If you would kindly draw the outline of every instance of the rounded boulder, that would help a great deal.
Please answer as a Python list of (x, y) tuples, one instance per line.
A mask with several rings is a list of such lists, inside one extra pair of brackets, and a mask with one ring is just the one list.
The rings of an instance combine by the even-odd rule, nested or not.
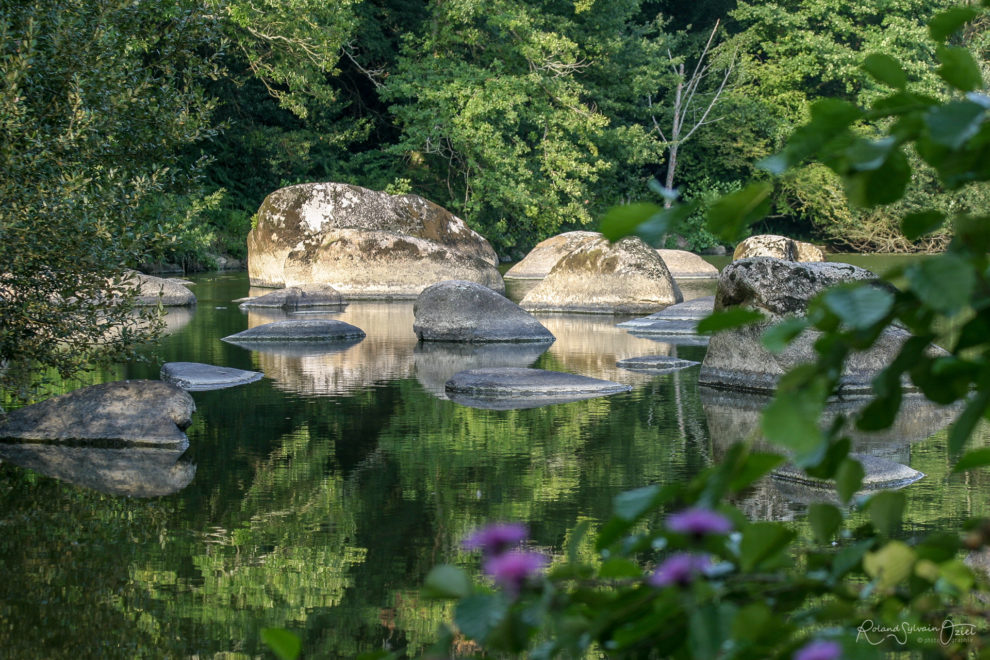
[(542, 324), (518, 305), (488, 288), (473, 282), (457, 280), (450, 280), (427, 287), (419, 296), (414, 307), (414, 330), (420, 341), (461, 342), (552, 342), (555, 338)]

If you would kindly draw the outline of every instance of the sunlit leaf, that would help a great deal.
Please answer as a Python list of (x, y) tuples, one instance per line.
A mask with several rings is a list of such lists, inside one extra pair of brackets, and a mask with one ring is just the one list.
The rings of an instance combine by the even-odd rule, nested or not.
[(699, 334), (712, 334), (723, 330), (735, 328), (761, 321), (765, 318), (763, 314), (755, 310), (742, 307), (735, 307), (722, 311), (718, 311), (701, 320), (697, 325), (696, 330)]
[(442, 599), (459, 599), (467, 596), (473, 591), (470, 579), (464, 570), (458, 567), (450, 565), (438, 565), (431, 569), (426, 578), (422, 592), (425, 598)]
[(920, 261), (907, 268), (905, 274), (911, 288), (925, 304), (937, 311), (949, 314), (960, 310), (967, 305), (976, 282), (974, 273), (965, 261), (951, 254), (946, 253)]
[(871, 326), (886, 317), (894, 305), (894, 297), (890, 292), (874, 286), (862, 285), (858, 286), (838, 287), (827, 290), (823, 297), (824, 304), (848, 326), (855, 329), (863, 329)]
[(938, 70), (940, 77), (955, 88), (964, 91), (971, 91), (982, 87), (983, 81), (979, 66), (966, 48), (951, 46), (939, 46), (936, 52), (939, 59), (942, 63)]
[(911, 575), (916, 557), (914, 552), (907, 545), (900, 541), (891, 541), (879, 550), (875, 552), (869, 552), (863, 558), (863, 566), (866, 573), (883, 587), (888, 588), (896, 585)]
[(949, 103), (931, 108), (924, 117), (931, 138), (935, 143), (943, 145), (956, 150), (978, 133), (986, 115), (986, 109), (979, 104), (969, 101), (954, 101)]
[(764, 182), (758, 182), (750, 185), (743, 189), (725, 196), (718, 200), (708, 210), (708, 230), (730, 243), (738, 239), (744, 229), (751, 224), (763, 218), (769, 211), (771, 202), (770, 195), (773, 189), (772, 183)]

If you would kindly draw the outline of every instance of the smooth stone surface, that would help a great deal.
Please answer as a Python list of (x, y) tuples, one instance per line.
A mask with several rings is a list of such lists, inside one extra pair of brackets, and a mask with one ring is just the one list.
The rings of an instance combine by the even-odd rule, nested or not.
[(672, 305), (660, 311), (647, 316), (633, 319), (619, 323), (618, 327), (626, 328), (651, 327), (658, 321), (692, 321), (696, 322), (710, 315), (714, 308), (715, 296), (707, 296)]
[(625, 359), (617, 362), (618, 367), (631, 370), (658, 373), (667, 373), (683, 369), (700, 364), (699, 362), (681, 359), (676, 357), (657, 355), (652, 355)]
[[(866, 454), (853, 454), (849, 456), (854, 458), (862, 464), (865, 473), (860, 491), (865, 492), (888, 489), (897, 489), (911, 484), (923, 478), (924, 474), (905, 465), (882, 458)], [(809, 476), (802, 470), (788, 463), (770, 473), (774, 479), (785, 481), (811, 488), (825, 490), (834, 490), (834, 482), (830, 480), (817, 479)]]
[(484, 286), (469, 281), (451, 280), (433, 285), (425, 289), (418, 297), (414, 307), (415, 319), (413, 329), (420, 341), (443, 342), (552, 342), (555, 338), (538, 320), (513, 302)]
[(263, 373), (226, 367), (189, 362), (172, 362), (163, 364), (160, 374), (161, 380), (171, 383), (186, 391), (201, 391), (222, 389), (250, 383), (259, 380), (264, 377)]
[(239, 307), (243, 309), (254, 308), (278, 308), (290, 311), (305, 309), (342, 308), (346, 303), (338, 290), (328, 285), (312, 284), (293, 287), (289, 287), (274, 292), (240, 301)]
[[(764, 331), (781, 320), (805, 314), (809, 300), (828, 287), (844, 282), (859, 281), (871, 282), (879, 288), (889, 289), (889, 285), (879, 281), (873, 273), (849, 264), (826, 262), (803, 263), (763, 257), (735, 261), (724, 269), (718, 281), (715, 304), (716, 311), (739, 306), (759, 311), (766, 317), (765, 321), (717, 333), (712, 336), (699, 376), (699, 386), (757, 392), (772, 392), (781, 376), (795, 366), (813, 361), (815, 355), (813, 346), (820, 334), (815, 331), (805, 331), (781, 353), (771, 353), (763, 347), (761, 339)], [(871, 349), (850, 354), (840, 379), (839, 393), (843, 395), (865, 395), (872, 392), (872, 380), (894, 357), (910, 334), (899, 328), (887, 328)], [(932, 348), (932, 354), (943, 353), (942, 349)]]
[(614, 244), (603, 238), (585, 242), (562, 258), (539, 284), (527, 293), (520, 303), (521, 308), (531, 311), (600, 313), (640, 313), (651, 312), (683, 300), (681, 291), (657, 252), (637, 237), (628, 237)]
[(163, 278), (143, 274), (136, 271), (130, 271), (129, 274), (134, 278), (128, 281), (137, 285), (138, 294), (134, 304), (138, 306), (155, 306), (159, 304), (166, 307), (180, 307), (196, 305), (196, 296), (184, 285), (182, 280)]
[(349, 299), (359, 297), (390, 298), (415, 297), (425, 287), (436, 282), (453, 278), (475, 281), (502, 291), (505, 287), (497, 270), (498, 258), (489, 243), (446, 209), (415, 195), (392, 195), (342, 183), (307, 183), (282, 188), (268, 195), (259, 209), (257, 225), (248, 235), (248, 271), (251, 285), (276, 287), (315, 283), (330, 284)]
[(11, 412), (0, 426), (0, 438), (60, 442), (113, 443), (180, 448), (188, 447), (187, 436), (181, 431), (190, 425), (195, 405), (190, 395), (176, 386), (164, 382), (147, 380), (128, 380), (85, 387)]
[(568, 373), (535, 369), (506, 367), (475, 369), (456, 373), (445, 385), (446, 394), (454, 402), (475, 407), (499, 410), (518, 409), (574, 401), (630, 391), (631, 386)]
[(304, 342), (308, 344), (359, 339), (366, 337), (364, 331), (350, 324), (338, 320), (315, 319), (313, 320), (293, 320), (277, 321), (254, 327), (224, 338), (221, 340), (235, 344), (255, 343), (264, 342), (275, 343)]
[(718, 277), (720, 270), (706, 261), (700, 256), (688, 251), (671, 249), (657, 249), (658, 252), (674, 279), (714, 279)]
[(190, 484), (196, 473), (196, 465), (179, 459), (186, 449), (176, 449), (141, 447), (113, 448), (54, 445), (34, 443), (0, 443), (0, 460), (8, 462), (75, 485), (111, 495), (144, 498), (165, 496), (177, 492)]
[(759, 235), (749, 237), (737, 245), (733, 253), (733, 261), (753, 257), (767, 257), (800, 262), (825, 262), (825, 256), (821, 249), (811, 244), (778, 235)]
[(592, 241), (602, 238), (602, 233), (587, 231), (572, 231), (553, 236), (537, 244), (525, 257), (506, 272), (504, 276), (507, 279), (543, 279), (561, 259), (578, 247)]
[(463, 343), (441, 342), (419, 342), (413, 352), (415, 375), (420, 384), (429, 392), (442, 399), (447, 399), (445, 384), (455, 373), (473, 369), (499, 367), (528, 367), (550, 348), (549, 342), (503, 343)]

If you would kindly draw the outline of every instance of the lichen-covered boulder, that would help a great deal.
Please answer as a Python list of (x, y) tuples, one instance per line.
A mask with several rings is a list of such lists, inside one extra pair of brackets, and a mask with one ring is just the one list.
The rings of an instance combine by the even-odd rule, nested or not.
[(551, 237), (537, 244), (525, 257), (506, 272), (504, 277), (508, 279), (543, 279), (561, 259), (579, 246), (602, 237), (601, 233), (588, 231), (572, 231)]
[(551, 311), (601, 313), (645, 313), (682, 301), (681, 291), (658, 253), (637, 237), (628, 237), (614, 244), (602, 237), (584, 243), (562, 258), (539, 284), (527, 293), (520, 303), (521, 308), (532, 311)]
[(657, 249), (658, 252), (674, 279), (713, 279), (718, 277), (719, 271), (716, 267), (704, 260), (701, 256), (685, 250), (665, 249)]
[(292, 186), (275, 191), (265, 199), (257, 214), (257, 224), (248, 237), (248, 273), (252, 285), (276, 287), (313, 283), (330, 284), (346, 297), (415, 297), (426, 286), (453, 277), (477, 282), (501, 291), (505, 287), (497, 270), (497, 257), (490, 244), (461, 220), (440, 206), (414, 195), (392, 195), (341, 183), (312, 183)]
[(290, 311), (320, 308), (343, 308), (346, 304), (339, 291), (331, 286), (323, 284), (308, 284), (306, 285), (289, 287), (263, 295), (249, 298), (240, 302), (240, 309), (257, 308), (275, 308)]
[(484, 286), (468, 281), (453, 280), (438, 283), (427, 288), (418, 296), (414, 309), (415, 319), (413, 328), (420, 341), (469, 342), (552, 342), (555, 338), (539, 321), (512, 301)]
[[(759, 311), (766, 317), (765, 321), (718, 333), (712, 337), (699, 376), (699, 385), (744, 391), (765, 392), (774, 390), (778, 378), (796, 365), (813, 361), (815, 355), (813, 345), (819, 334), (811, 330), (805, 331), (781, 353), (771, 353), (762, 346), (761, 335), (768, 327), (786, 318), (805, 315), (809, 300), (824, 289), (843, 282), (872, 281), (876, 286), (887, 287), (869, 271), (849, 264), (821, 262), (802, 263), (764, 257), (735, 261), (724, 269), (718, 281), (714, 310), (718, 311), (739, 306)], [(841, 377), (840, 392), (844, 394), (865, 394), (872, 390), (871, 381), (877, 373), (889, 364), (909, 336), (906, 331), (893, 327), (886, 330), (871, 349), (850, 354)]]
[(802, 262), (825, 262), (825, 256), (821, 249), (811, 244), (778, 235), (757, 235), (748, 238), (738, 244), (733, 254), (733, 260), (737, 260), (755, 257), (767, 257)]
[(176, 386), (159, 381), (141, 380), (129, 380), (100, 384), (83, 388), (10, 412), (0, 425), (0, 438), (58, 442), (86, 442), (185, 448), (189, 443), (183, 431), (190, 424), (195, 405), (190, 395)]

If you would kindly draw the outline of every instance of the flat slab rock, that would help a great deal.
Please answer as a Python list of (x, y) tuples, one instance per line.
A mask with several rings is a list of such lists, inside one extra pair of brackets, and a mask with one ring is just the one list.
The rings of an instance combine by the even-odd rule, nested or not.
[(227, 388), (254, 382), (263, 378), (264, 374), (260, 372), (250, 371), (229, 367), (224, 367), (192, 362), (173, 362), (162, 365), (160, 374), (161, 380), (175, 385), (186, 391), (203, 391)]
[(632, 386), (568, 373), (526, 368), (505, 367), (476, 369), (459, 372), (445, 383), (445, 392), (452, 401), (474, 407), (501, 410), (537, 407), (550, 404), (567, 402), (630, 391)]
[(667, 373), (683, 369), (700, 364), (700, 362), (681, 359), (677, 357), (658, 355), (622, 359), (616, 363), (618, 367), (635, 371), (658, 373)]
[(235, 344), (306, 342), (310, 344), (318, 342), (332, 342), (362, 339), (366, 336), (363, 330), (345, 322), (334, 320), (316, 319), (318, 320), (292, 320), (278, 321), (258, 326), (223, 338), (222, 341)]
[[(882, 458), (866, 454), (853, 454), (849, 456), (856, 459), (862, 464), (865, 474), (862, 482), (861, 491), (870, 491), (901, 488), (924, 478), (924, 474), (905, 465)], [(791, 482), (812, 488), (827, 490), (834, 490), (834, 483), (828, 480), (816, 479), (805, 474), (803, 470), (787, 464), (770, 473), (774, 479)]]
[(714, 308), (715, 296), (706, 296), (701, 298), (697, 298), (670, 306), (656, 313), (643, 317), (633, 319), (619, 323), (617, 327), (629, 328), (652, 327), (658, 322), (687, 321), (692, 321), (696, 322), (710, 315)]
[(0, 426), (0, 438), (49, 442), (104, 443), (146, 446), (186, 448), (189, 442), (183, 431), (190, 424), (195, 405), (190, 395), (176, 386), (159, 381), (145, 380), (127, 380), (85, 387), (11, 412)]
[(263, 295), (246, 299), (240, 302), (240, 309), (261, 308), (277, 308), (291, 310), (318, 308), (340, 308), (347, 305), (340, 292), (331, 286), (314, 284), (285, 288)]

